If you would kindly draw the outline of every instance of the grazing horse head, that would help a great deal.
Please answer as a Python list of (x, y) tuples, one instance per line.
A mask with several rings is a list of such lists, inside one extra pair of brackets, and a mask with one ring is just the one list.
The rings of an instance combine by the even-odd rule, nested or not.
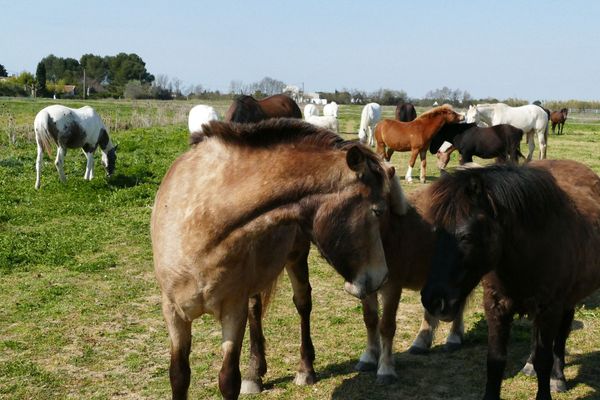
[(114, 173), (115, 169), (117, 156), (116, 152), (118, 145), (116, 145), (107, 150), (102, 150), (102, 156), (101, 161), (106, 171), (107, 176), (110, 177)]

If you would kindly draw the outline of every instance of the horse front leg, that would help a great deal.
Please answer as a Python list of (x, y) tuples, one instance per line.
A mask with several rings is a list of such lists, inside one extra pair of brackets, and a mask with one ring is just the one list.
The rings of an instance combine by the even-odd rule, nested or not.
[(36, 178), (35, 189), (39, 189), (41, 185), (41, 173), (43, 162), (43, 149), (36, 136), (37, 146), (36, 168)]
[(381, 349), (377, 374), (377, 383), (386, 385), (397, 381), (397, 375), (395, 369), (393, 357), (393, 341), (396, 329), (396, 316), (402, 290), (400, 286), (389, 283), (383, 287), (381, 291), (383, 308), (382, 317), (379, 323), (379, 331), (381, 339)]
[(411, 155), (409, 160), (409, 164), (405, 177), (405, 181), (409, 183), (412, 183), (412, 170), (414, 166), (418, 154), (418, 150), (414, 149), (416, 150), (411, 150)]
[(513, 311), (501, 305), (501, 296), (495, 295), (486, 287), (484, 290), (484, 304), (486, 319), (488, 323), (488, 343), (487, 366), (487, 377), (484, 398), (484, 400), (499, 400), (504, 371), (505, 370), (507, 355), (507, 345), (513, 318)]
[(431, 315), (427, 310), (425, 310), (422, 322), (419, 331), (410, 348), (408, 349), (411, 354), (423, 355), (428, 353), (433, 341), (434, 333), (439, 323), (439, 320)]
[(241, 386), (241, 375), (239, 367), (240, 356), (245, 328), (248, 315), (248, 296), (240, 296), (224, 304), (221, 308), (220, 319), (222, 330), (222, 344), (223, 360), (221, 369), (219, 373), (219, 389), (224, 399), (229, 400), (235, 400), (239, 397)]
[(546, 159), (547, 146), (545, 134), (545, 129), (547, 129), (547, 127), (546, 127), (540, 131), (537, 132), (539, 148), (540, 148), (540, 153), (539, 158), (540, 160), (545, 159)]
[(427, 162), (426, 157), (427, 149), (423, 150), (419, 153), (421, 161), (420, 178), (420, 182), (424, 184), (425, 182), (426, 184), (426, 168)]
[(367, 348), (361, 355), (358, 362), (355, 366), (355, 370), (363, 372), (372, 371), (377, 369), (378, 361), (380, 353), (380, 339), (378, 331), (379, 320), (377, 292), (374, 292), (361, 300), (363, 316), (363, 320), (367, 331)]
[(536, 400), (551, 400), (550, 387), (550, 381), (554, 363), (553, 345), (560, 329), (560, 325), (563, 319), (562, 315), (557, 318), (555, 315), (548, 310), (541, 315), (537, 316), (534, 322), (535, 348), (533, 358), (533, 364), (537, 378), (538, 388)]
[(559, 392), (563, 392), (567, 390), (566, 379), (564, 375), (565, 359), (565, 352), (566, 342), (571, 330), (571, 326), (574, 316), (574, 309), (572, 308), (564, 312), (554, 344), (553, 353), (554, 351), (554, 360), (552, 372), (550, 380), (550, 385), (551, 391)]
[(66, 177), (64, 171), (64, 159), (66, 155), (66, 148), (59, 145), (57, 149), (57, 155), (55, 161), (55, 165), (59, 175), (59, 178), (63, 184), (66, 182)]
[(444, 347), (446, 351), (451, 352), (455, 351), (461, 348), (463, 343), (464, 335), (464, 311), (466, 300), (461, 304), (458, 312), (456, 318), (452, 322), (451, 328), (446, 340)]
[(173, 400), (182, 400), (187, 399), (187, 394), (190, 383), (190, 378), (191, 372), (189, 362), (189, 356), (191, 349), (191, 322), (180, 317), (176, 310), (176, 307), (163, 298), (162, 311), (167, 327), (171, 344), (170, 353), (171, 353), (170, 360), (169, 374)]
[(526, 136), (526, 140), (528, 145), (528, 149), (527, 162), (531, 161), (532, 159), (535, 148), (535, 144), (533, 138), (533, 132), (528, 132)]
[(312, 289), (309, 280), (308, 262), (307, 261), (311, 243), (307, 240), (301, 244), (301, 249), (295, 259), (289, 261), (285, 268), (291, 281), (293, 292), (293, 301), (301, 320), (301, 345), (300, 352), (301, 358), (299, 367), (293, 382), (298, 385), (306, 385), (313, 384), (317, 381), (314, 369), (315, 352), (310, 331), (310, 316), (312, 309), (312, 300), (311, 293)]
[(94, 160), (93, 153), (89, 153), (84, 150), (82, 150), (84, 154), (86, 157), (86, 170), (84, 176), (84, 180), (90, 180), (93, 178)]
[(242, 381), (240, 392), (244, 394), (254, 394), (259, 393), (263, 390), (262, 377), (266, 374), (267, 368), (265, 349), (265, 340), (262, 325), (263, 308), (261, 294), (250, 297), (248, 307), (248, 319), (250, 339), (250, 357), (248, 369)]

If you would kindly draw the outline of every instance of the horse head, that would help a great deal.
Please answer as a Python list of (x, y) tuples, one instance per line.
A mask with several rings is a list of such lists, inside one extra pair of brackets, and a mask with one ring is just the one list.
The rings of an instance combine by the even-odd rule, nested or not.
[(468, 123), (478, 123), (479, 121), (479, 114), (476, 106), (470, 105), (465, 115), (465, 122)]
[(106, 151), (102, 151), (102, 164), (106, 171), (108, 177), (110, 177), (115, 171), (117, 155), (116, 152), (118, 145), (114, 145), (111, 149)]
[(429, 278), (421, 291), (422, 304), (434, 316), (446, 321), (452, 321), (460, 310), (460, 305), (469, 295), (483, 276), (493, 268), (501, 245), (501, 241), (497, 227), (497, 209), (493, 197), (480, 173), (482, 168), (460, 170), (453, 174), (444, 174), (431, 188), (433, 203), (429, 212), (434, 224), (436, 239)]

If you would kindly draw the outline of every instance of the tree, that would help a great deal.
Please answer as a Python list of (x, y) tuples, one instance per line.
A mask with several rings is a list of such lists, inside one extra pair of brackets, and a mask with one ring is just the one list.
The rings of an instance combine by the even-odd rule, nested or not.
[(36, 83), (37, 95), (40, 96), (46, 96), (47, 93), (46, 88), (46, 68), (44, 63), (43, 62), (39, 62), (37, 66), (36, 73)]
[(8, 75), (7, 71), (3, 65), (1, 63), (0, 66), (0, 77), (7, 77)]

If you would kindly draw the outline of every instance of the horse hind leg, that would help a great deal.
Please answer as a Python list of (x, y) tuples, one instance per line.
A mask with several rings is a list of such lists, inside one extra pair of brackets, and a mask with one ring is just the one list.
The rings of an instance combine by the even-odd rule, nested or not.
[(262, 377), (266, 374), (267, 368), (265, 349), (265, 340), (263, 332), (262, 323), (263, 308), (261, 295), (257, 294), (249, 298), (248, 319), (250, 339), (250, 358), (248, 370), (242, 381), (240, 392), (244, 394), (254, 394), (259, 393), (263, 390)]
[(421, 165), (420, 172), (420, 182), (424, 184), (425, 182), (426, 184), (426, 164), (427, 166), (426, 153), (427, 149), (424, 149), (426, 150), (420, 152)]
[(238, 399), (241, 387), (241, 375), (239, 367), (241, 349), (248, 313), (248, 297), (241, 296), (227, 303), (222, 306), (220, 320), (222, 328), (222, 344), (223, 360), (221, 369), (219, 373), (219, 389), (224, 399), (229, 400), (233, 400)]
[(535, 148), (535, 144), (533, 138), (533, 133), (527, 133), (526, 140), (528, 145), (528, 149), (527, 162), (531, 161), (532, 159)]
[(59, 175), (59, 179), (64, 183), (66, 182), (66, 177), (64, 171), (64, 159), (66, 155), (66, 148), (59, 146), (57, 150), (57, 155), (55, 161), (55, 165)]
[(36, 168), (36, 178), (35, 189), (39, 189), (41, 186), (41, 174), (43, 162), (43, 150), (42, 146), (39, 142), (36, 136), (37, 146)]
[(554, 361), (550, 381), (551, 391), (558, 392), (563, 392), (567, 390), (566, 378), (564, 374), (565, 360), (565, 351), (566, 341), (571, 330), (571, 326), (574, 316), (574, 309), (571, 308), (565, 311), (561, 320), (557, 336), (554, 342), (554, 346), (553, 350), (554, 354)]
[(163, 302), (163, 315), (165, 319), (171, 343), (171, 353), (169, 373), (172, 392), (172, 398), (177, 400), (182, 399), (187, 399), (187, 394), (190, 383), (191, 372), (189, 362), (189, 356), (191, 349), (191, 322), (181, 318), (172, 304)]
[(94, 160), (93, 153), (89, 153), (82, 149), (83, 152), (86, 157), (86, 168), (84, 176), (84, 180), (91, 180), (93, 177)]

